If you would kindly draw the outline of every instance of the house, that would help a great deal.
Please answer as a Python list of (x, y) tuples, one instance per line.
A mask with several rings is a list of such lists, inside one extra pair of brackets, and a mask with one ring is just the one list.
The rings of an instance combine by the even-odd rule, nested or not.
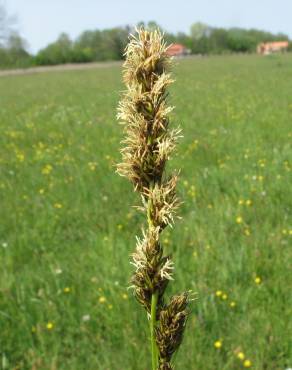
[(170, 56), (183, 56), (188, 55), (190, 54), (190, 50), (188, 49), (183, 45), (182, 44), (174, 43), (175, 44), (171, 44), (167, 49), (166, 53)]
[(264, 55), (268, 55), (272, 53), (276, 53), (283, 52), (287, 51), (289, 44), (289, 42), (287, 41), (273, 41), (275, 42), (270, 42), (260, 43), (257, 47), (257, 53), (260, 54)]

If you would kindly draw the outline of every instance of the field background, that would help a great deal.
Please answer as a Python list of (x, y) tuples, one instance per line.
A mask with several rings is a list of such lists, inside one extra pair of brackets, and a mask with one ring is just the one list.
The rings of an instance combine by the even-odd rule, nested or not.
[[(115, 174), (114, 164), (120, 160), (119, 149), (123, 128), (115, 121), (116, 108), (122, 87), (120, 66), (103, 69), (59, 72), (0, 78), (0, 87), (0, 365), (0, 369), (66, 370), (146, 370), (150, 368), (148, 327), (144, 312), (132, 297), (128, 287), (132, 269), (128, 262), (144, 219), (131, 206), (140, 202), (127, 181)], [(292, 56), (232, 56), (181, 60), (174, 68), (175, 83), (171, 89), (170, 102), (176, 106), (172, 119), (173, 124), (182, 126), (184, 135), (169, 168), (182, 168), (178, 193), (184, 202), (181, 212), (182, 219), (162, 236), (166, 250), (172, 253), (176, 264), (175, 282), (170, 285), (169, 294), (191, 288), (196, 294), (183, 345), (176, 357), (176, 369), (195, 370), (235, 370), (244, 368), (244, 363), (236, 356), (241, 350), (251, 362), (253, 369), (279, 370), (292, 367), (291, 332), (292, 182)], [(214, 347), (216, 340), (222, 344), (220, 350)]]

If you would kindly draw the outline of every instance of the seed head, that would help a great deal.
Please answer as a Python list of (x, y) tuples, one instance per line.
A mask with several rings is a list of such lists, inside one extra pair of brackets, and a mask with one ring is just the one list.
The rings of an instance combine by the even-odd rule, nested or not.
[(165, 169), (167, 161), (175, 149), (177, 140), (180, 136), (180, 129), (171, 129), (169, 116), (173, 108), (167, 104), (167, 88), (173, 81), (169, 73), (170, 61), (162, 34), (158, 31), (149, 32), (143, 29), (139, 29), (136, 36), (132, 35), (125, 53), (126, 58), (123, 77), (127, 89), (118, 107), (118, 119), (124, 126), (124, 135), (123, 146), (121, 150), (122, 161), (117, 167), (117, 172), (130, 180), (136, 191), (140, 192), (142, 199), (142, 207), (137, 207), (147, 215), (147, 228), (142, 237), (137, 239), (136, 249), (132, 256), (135, 269), (131, 282), (135, 297), (151, 317), (151, 303), (154, 296), (156, 313), (154, 328), (159, 355), (159, 370), (171, 370), (172, 366), (170, 362), (172, 356), (181, 343), (188, 314), (187, 306), (189, 302), (189, 293), (173, 296), (168, 306), (164, 302), (164, 294), (168, 284), (173, 278), (174, 265), (169, 255), (164, 255), (163, 247), (159, 240), (160, 235), (164, 228), (173, 224), (180, 204), (176, 194), (177, 175), (165, 176)]
[(156, 330), (156, 339), (160, 354), (160, 360), (162, 364), (169, 363), (173, 354), (178, 348), (182, 340), (186, 322), (188, 314), (187, 306), (189, 302), (189, 295), (186, 291), (185, 293), (178, 295), (172, 297), (170, 302), (165, 308), (160, 311), (160, 318), (159, 325)]

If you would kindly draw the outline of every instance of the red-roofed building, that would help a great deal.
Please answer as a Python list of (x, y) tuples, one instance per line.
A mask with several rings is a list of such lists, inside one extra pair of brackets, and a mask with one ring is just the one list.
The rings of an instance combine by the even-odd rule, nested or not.
[(273, 53), (283, 52), (287, 51), (289, 44), (289, 42), (287, 41), (276, 41), (274, 42), (270, 42), (260, 43), (257, 47), (257, 53), (264, 55), (267, 55)]
[(184, 45), (175, 43), (176, 44), (171, 44), (167, 49), (166, 53), (170, 56), (180, 56), (189, 55), (190, 53), (190, 52)]

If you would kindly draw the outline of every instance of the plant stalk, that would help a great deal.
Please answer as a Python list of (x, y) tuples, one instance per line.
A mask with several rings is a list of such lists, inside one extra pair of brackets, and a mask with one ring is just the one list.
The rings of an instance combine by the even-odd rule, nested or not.
[(158, 366), (158, 354), (156, 340), (155, 334), (156, 318), (156, 313), (158, 297), (158, 291), (157, 291), (152, 294), (151, 303), (151, 311), (150, 326), (151, 342), (152, 362), (152, 370), (157, 370)]
[[(150, 328), (151, 345), (152, 363), (152, 370), (157, 370), (158, 366), (158, 350), (156, 342), (155, 330), (156, 324), (156, 315), (157, 311), (158, 295), (158, 291), (156, 291), (152, 293), (151, 300), (151, 307)], [(147, 216), (148, 226), (149, 228), (153, 227), (153, 222), (151, 218), (151, 212), (152, 204), (151, 200), (148, 200), (147, 209)], [(152, 182), (150, 183), (150, 190), (153, 186)]]

